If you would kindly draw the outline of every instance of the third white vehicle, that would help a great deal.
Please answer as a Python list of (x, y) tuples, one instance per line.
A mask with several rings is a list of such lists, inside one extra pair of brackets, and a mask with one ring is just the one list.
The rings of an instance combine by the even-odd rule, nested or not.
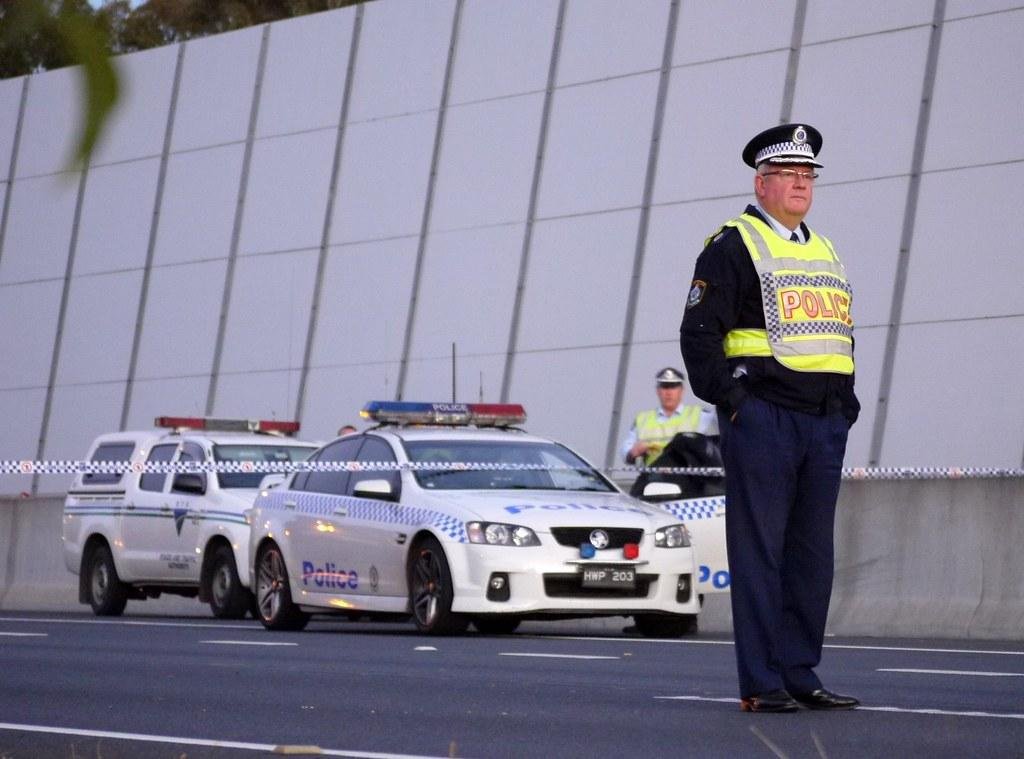
[[(249, 527), (243, 514), (252, 504), (264, 474), (245, 465), (268, 462), (290, 463), (305, 460), (317, 446), (287, 437), (299, 429), (295, 422), (159, 417), (154, 430), (117, 432), (100, 435), (88, 450), (90, 462), (123, 462), (130, 465), (128, 473), (87, 472), (76, 475), (65, 500), (62, 529), (64, 561), (68, 569), (79, 576), (79, 601), (89, 604), (97, 615), (120, 616), (129, 599), (153, 598), (165, 593), (195, 597), (208, 602), (215, 617), (238, 619), (254, 609), (249, 572)], [(195, 465), (237, 464), (231, 472), (184, 471), (190, 461)], [(183, 465), (176, 472), (143, 471), (145, 463)]]

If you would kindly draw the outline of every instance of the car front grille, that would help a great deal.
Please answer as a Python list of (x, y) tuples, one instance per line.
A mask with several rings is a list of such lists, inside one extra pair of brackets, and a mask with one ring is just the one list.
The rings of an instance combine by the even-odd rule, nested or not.
[(621, 548), (628, 543), (640, 544), (643, 537), (643, 530), (636, 528), (583, 527), (554, 527), (551, 531), (554, 538), (561, 546), (578, 547), (582, 544), (590, 542), (590, 535), (596, 529), (600, 529), (608, 534), (610, 543), (606, 548)]
[(656, 579), (658, 575), (648, 574), (637, 574), (635, 587), (630, 589), (618, 589), (582, 587), (582, 573), (556, 573), (543, 575), (546, 596), (556, 598), (644, 598), (648, 596), (651, 583)]

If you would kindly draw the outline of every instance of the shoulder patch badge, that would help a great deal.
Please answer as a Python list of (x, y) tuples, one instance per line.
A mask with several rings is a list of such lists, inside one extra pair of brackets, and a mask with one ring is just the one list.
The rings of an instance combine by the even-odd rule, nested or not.
[(697, 279), (692, 282), (692, 285), (687, 298), (686, 308), (688, 309), (698, 305), (701, 301), (707, 289), (707, 284), (705, 281)]

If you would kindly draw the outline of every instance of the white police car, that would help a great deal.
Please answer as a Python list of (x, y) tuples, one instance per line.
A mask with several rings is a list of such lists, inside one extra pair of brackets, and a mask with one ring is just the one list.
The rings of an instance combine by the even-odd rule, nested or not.
[(422, 633), (459, 634), (471, 623), (482, 633), (509, 633), (523, 620), (630, 615), (643, 635), (676, 637), (692, 629), (699, 606), (694, 587), (696, 566), (686, 525), (664, 510), (629, 497), (575, 453), (564, 446), (515, 428), (526, 419), (521, 405), (370, 402), (362, 412), (379, 424), (363, 433), (342, 437), (322, 447), (280, 486), (260, 493), (250, 513), (254, 590), (260, 619), (268, 629), (303, 629), (312, 612), (342, 612), (354, 617), (411, 616)]

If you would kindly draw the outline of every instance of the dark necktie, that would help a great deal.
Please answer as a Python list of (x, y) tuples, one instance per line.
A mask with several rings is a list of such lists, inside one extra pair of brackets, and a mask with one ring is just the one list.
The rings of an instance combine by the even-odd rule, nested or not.
[(800, 239), (796, 232), (792, 232), (790, 237), (790, 241), (798, 243), (800, 242)]

